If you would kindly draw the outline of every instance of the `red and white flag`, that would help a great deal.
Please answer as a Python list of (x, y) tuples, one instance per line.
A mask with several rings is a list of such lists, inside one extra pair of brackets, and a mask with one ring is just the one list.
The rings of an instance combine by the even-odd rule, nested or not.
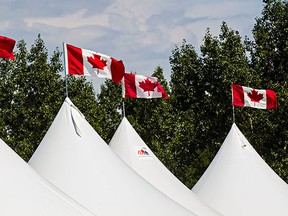
[(0, 58), (15, 60), (14, 55), (14, 54), (13, 50), (16, 42), (15, 40), (4, 36), (0, 36)]
[(158, 78), (154, 77), (147, 77), (142, 75), (138, 75), (126, 73), (124, 74), (123, 97), (124, 98), (162, 98), (167, 99), (168, 97), (164, 89), (158, 81)]
[(118, 84), (120, 83), (124, 75), (125, 69), (124, 65), (122, 60), (117, 60), (107, 55), (88, 50), (76, 47), (68, 44), (64, 44), (65, 53), (66, 67), (66, 73), (72, 75), (96, 76), (103, 78), (107, 78)]
[(245, 106), (262, 109), (270, 109), (277, 108), (277, 97), (275, 92), (271, 90), (261, 90), (234, 84), (232, 84), (233, 105), (234, 106)]

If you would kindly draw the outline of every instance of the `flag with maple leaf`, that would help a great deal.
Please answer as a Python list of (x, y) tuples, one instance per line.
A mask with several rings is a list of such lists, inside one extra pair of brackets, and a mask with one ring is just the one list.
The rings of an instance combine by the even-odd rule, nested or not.
[(272, 109), (277, 108), (277, 97), (275, 92), (271, 90), (267, 89), (255, 89), (248, 87), (243, 86), (234, 84), (232, 84), (232, 86), (233, 106), (244, 106), (262, 109)]
[(126, 98), (163, 98), (167, 100), (168, 96), (164, 89), (158, 81), (158, 77), (145, 77), (147, 76), (133, 74), (125, 73), (124, 76), (123, 93), (123, 97)]
[(13, 50), (16, 42), (15, 40), (4, 36), (0, 36), (0, 58), (15, 60), (14, 55), (14, 54)]
[(101, 53), (96, 52), (89, 50), (76, 47), (69, 44), (64, 44), (65, 60), (66, 73), (72, 75), (96, 76), (103, 78), (111, 79), (115, 83), (119, 84), (124, 76), (125, 68), (122, 60), (116, 60), (116, 59)]

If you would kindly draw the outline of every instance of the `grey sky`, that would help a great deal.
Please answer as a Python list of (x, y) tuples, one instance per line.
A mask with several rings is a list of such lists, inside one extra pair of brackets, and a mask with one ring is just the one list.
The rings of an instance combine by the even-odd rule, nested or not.
[(28, 49), (40, 33), (50, 54), (58, 47), (62, 50), (62, 41), (79, 47), (103, 53), (123, 61), (127, 72), (133, 71), (149, 77), (157, 66), (163, 67), (165, 76), (169, 81), (170, 75), (169, 57), (176, 44), (180, 45), (184, 39), (198, 50), (202, 42), (206, 29), (210, 27), (212, 35), (218, 35), (221, 23), (225, 21), (231, 28), (239, 31), (242, 37), (246, 35), (251, 38), (251, 33), (256, 17), (261, 15), (263, 4), (261, 0), (184, 0), (177, 1), (167, 0), (89, 0), (82, 1), (70, 0), (51, 0), (47, 1), (35, 0), (0, 0), (2, 4), (0, 10), (0, 21), (1, 35), (13, 38), (17, 41), (24, 38)]

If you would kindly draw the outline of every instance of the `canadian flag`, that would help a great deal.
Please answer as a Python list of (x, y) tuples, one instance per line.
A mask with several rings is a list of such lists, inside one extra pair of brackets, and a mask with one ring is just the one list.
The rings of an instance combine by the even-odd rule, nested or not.
[(4, 36), (0, 36), (0, 58), (15, 60), (14, 55), (14, 54), (13, 50), (16, 42), (15, 40)]
[(277, 97), (275, 92), (271, 90), (261, 90), (234, 84), (232, 84), (233, 105), (234, 106), (245, 106), (262, 109), (270, 109), (277, 108)]
[(142, 75), (138, 75), (126, 73), (124, 74), (123, 97), (124, 98), (163, 98), (167, 100), (168, 96), (164, 89), (158, 81), (158, 78), (154, 77), (147, 77)]
[(96, 76), (103, 78), (107, 78), (118, 84), (120, 83), (123, 77), (125, 70), (124, 64), (123, 64), (122, 60), (117, 60), (107, 55), (88, 50), (76, 47), (69, 44), (64, 44), (66, 73), (72, 75)]

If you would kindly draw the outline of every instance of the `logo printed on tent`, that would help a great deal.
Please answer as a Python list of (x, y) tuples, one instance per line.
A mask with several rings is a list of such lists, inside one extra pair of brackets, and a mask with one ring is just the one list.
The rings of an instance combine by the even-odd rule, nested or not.
[[(209, 207), (204, 203), (191, 191), (175, 176), (171, 173), (161, 161), (155, 156), (153, 152), (145, 143), (129, 122), (125, 116), (121, 122), (113, 136), (109, 144), (112, 150), (137, 173), (144, 179), (160, 191), (184, 207), (193, 212), (199, 216), (218, 216), (223, 215), (217, 212)], [(144, 155), (144, 157), (137, 156), (139, 151), (139, 155)], [(148, 157), (147, 153), (145, 158), (145, 151), (150, 155)]]
[(145, 147), (136, 147), (136, 151), (138, 159), (139, 158), (147, 158), (152, 159), (150, 153), (149, 153), (147, 148)]

